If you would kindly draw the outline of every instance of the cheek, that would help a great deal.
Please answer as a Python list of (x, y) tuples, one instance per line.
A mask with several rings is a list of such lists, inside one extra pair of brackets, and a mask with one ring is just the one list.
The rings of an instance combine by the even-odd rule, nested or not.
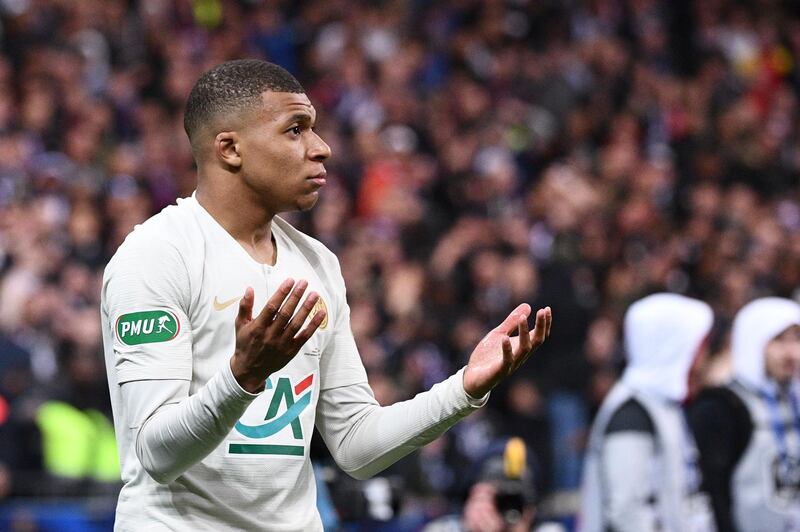
[(243, 169), (246, 175), (255, 181), (272, 184), (279, 181), (284, 174), (289, 163), (286, 159), (285, 153), (275, 149), (275, 146), (254, 146), (249, 156), (244, 161)]
[(785, 376), (789, 372), (793, 372), (797, 366), (798, 360), (789, 349), (774, 347), (766, 356), (765, 361), (768, 371), (775, 376)]

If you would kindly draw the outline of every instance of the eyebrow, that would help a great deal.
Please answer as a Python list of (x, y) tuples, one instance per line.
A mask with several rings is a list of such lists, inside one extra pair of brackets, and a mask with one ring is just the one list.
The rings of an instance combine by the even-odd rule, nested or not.
[(301, 113), (296, 113), (290, 116), (286, 121), (287, 124), (290, 123), (298, 122), (302, 124), (313, 123), (312, 117), (309, 113), (299, 112)]

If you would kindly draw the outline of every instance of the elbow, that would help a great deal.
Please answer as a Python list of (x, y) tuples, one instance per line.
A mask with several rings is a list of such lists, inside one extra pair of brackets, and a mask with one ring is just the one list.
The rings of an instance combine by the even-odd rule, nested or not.
[(340, 449), (332, 453), (334, 460), (341, 470), (349, 476), (357, 480), (363, 481), (369, 479), (387, 467), (388, 465), (382, 467), (378, 465), (378, 461), (373, 458), (361, 455), (354, 455), (351, 453), (346, 453)]
[(150, 477), (157, 483), (163, 485), (167, 485), (175, 481), (180, 475), (172, 472), (166, 471), (158, 470), (154, 468), (144, 467), (145, 470)]
[(137, 459), (144, 470), (157, 484), (166, 485), (172, 483), (180, 476), (181, 472), (174, 466), (178, 464), (160, 464), (154, 459), (152, 451), (146, 448), (142, 440), (141, 431), (137, 437), (135, 449)]
[(351, 460), (340, 460), (336, 462), (344, 472), (356, 480), (367, 480), (380, 473), (396, 461), (398, 459), (386, 459), (386, 457), (374, 457), (370, 459), (366, 457), (362, 457)]
[(367, 480), (374, 476), (378, 471), (371, 470), (369, 467), (353, 468), (348, 468), (342, 467), (342, 470), (351, 477), (355, 479), (360, 481)]
[(180, 472), (166, 467), (159, 467), (151, 460), (150, 460), (137, 449), (137, 457), (144, 471), (158, 484), (165, 485), (172, 483), (180, 476)]

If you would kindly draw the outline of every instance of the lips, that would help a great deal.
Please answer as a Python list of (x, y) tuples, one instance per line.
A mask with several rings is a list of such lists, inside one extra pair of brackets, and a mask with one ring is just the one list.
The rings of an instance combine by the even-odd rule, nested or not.
[(309, 177), (308, 180), (316, 185), (320, 186), (324, 186), (327, 182), (326, 178), (327, 172), (323, 171), (318, 174)]

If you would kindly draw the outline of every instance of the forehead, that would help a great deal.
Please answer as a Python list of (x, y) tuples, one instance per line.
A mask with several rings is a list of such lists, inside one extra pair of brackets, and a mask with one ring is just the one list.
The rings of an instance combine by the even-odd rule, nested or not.
[(789, 326), (776, 336), (772, 340), (795, 341), (800, 340), (800, 325), (795, 324)]
[(265, 91), (262, 95), (262, 100), (264, 103), (264, 108), (265, 118), (272, 120), (279, 120), (288, 116), (294, 115), (299, 113), (308, 114), (314, 119), (316, 111), (306, 94), (302, 93), (294, 93)]

